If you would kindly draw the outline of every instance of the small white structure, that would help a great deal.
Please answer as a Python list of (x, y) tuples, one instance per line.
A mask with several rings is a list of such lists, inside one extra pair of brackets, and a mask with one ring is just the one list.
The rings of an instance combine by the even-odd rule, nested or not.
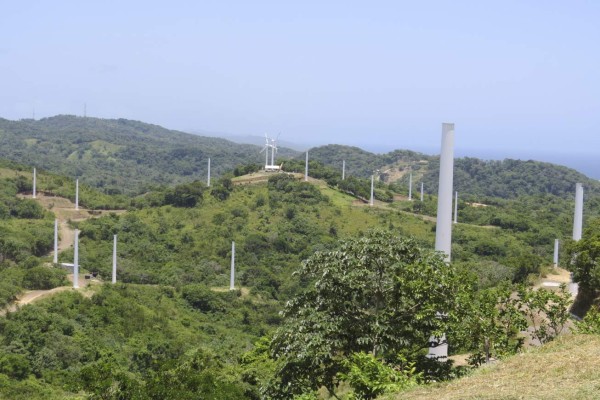
[(210, 187), (211, 183), (211, 160), (212, 159), (208, 158), (208, 165), (207, 182), (207, 186)]
[(371, 183), (370, 198), (369, 205), (372, 206), (374, 205), (374, 174), (372, 174), (371, 179)]
[(231, 260), (230, 280), (230, 290), (235, 290), (234, 284), (235, 278), (235, 243), (236, 242), (232, 241)]
[(411, 201), (412, 201), (412, 171), (409, 175), (409, 183), (408, 200)]
[(33, 181), (32, 194), (32, 198), (35, 199), (36, 197), (36, 168), (33, 168)]
[[(275, 155), (277, 151), (276, 139), (269, 139), (265, 133), (265, 139), (266, 141), (265, 146), (261, 152), (265, 151), (265, 172), (277, 172), (281, 170), (281, 166), (275, 164)], [(271, 149), (271, 161), (269, 164), (269, 149)]]
[(76, 187), (75, 204), (75, 209), (78, 210), (79, 210), (79, 186), (78, 179), (76, 179)]
[(454, 207), (454, 218), (453, 223), (456, 224), (457, 224), (458, 206), (458, 192), (455, 192)]
[(54, 246), (53, 259), (53, 263), (56, 264), (58, 263), (58, 219), (55, 219), (54, 226)]
[(553, 261), (555, 269), (557, 266), (558, 268), (559, 258), (559, 239), (555, 239), (554, 246), (554, 257)]
[(78, 246), (79, 234), (79, 230), (75, 230), (74, 248), (74, 252), (73, 273), (73, 288), (77, 289), (78, 287), (79, 289), (79, 251)]
[(581, 183), (576, 184), (575, 209), (573, 230), (573, 234), (572, 238), (574, 241), (578, 241), (582, 238), (583, 215), (583, 198), (584, 194), (583, 187)]
[(117, 236), (115, 233), (113, 240), (113, 249), (112, 270), (112, 283), (114, 284), (116, 283), (117, 271)]
[(304, 180), (307, 181), (308, 181), (308, 151), (306, 151), (305, 168), (305, 175)]

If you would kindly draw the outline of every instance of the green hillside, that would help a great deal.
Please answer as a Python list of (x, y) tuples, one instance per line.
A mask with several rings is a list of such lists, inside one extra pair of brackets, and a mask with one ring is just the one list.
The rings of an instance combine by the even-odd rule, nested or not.
[[(574, 198), (575, 185), (578, 181), (584, 184), (588, 196), (597, 196), (600, 192), (600, 183), (570, 168), (550, 163), (530, 160), (525, 161), (521, 160), (486, 161), (469, 157), (455, 159), (454, 187), (459, 193), (474, 198), (494, 197), (508, 199), (513, 199), (523, 196), (550, 194), (564, 198)], [(410, 171), (413, 175), (413, 195), (419, 191), (420, 183), (424, 182), (425, 192), (429, 194), (437, 194), (439, 174), (439, 157), (432, 156), (406, 150), (398, 150), (384, 154), (374, 154), (355, 147), (336, 145), (328, 145), (310, 149), (310, 158), (332, 168), (341, 176), (342, 160), (346, 160), (346, 176), (368, 177), (375, 171), (380, 180), (390, 183), (397, 182), (402, 189), (407, 191)]]
[[(151, 186), (188, 182), (197, 179), (206, 180), (208, 157), (212, 160), (211, 173), (216, 177), (242, 163), (264, 163), (259, 146), (236, 144), (223, 139), (204, 137), (166, 129), (159, 126), (123, 119), (115, 120), (61, 115), (39, 120), (27, 120), (13, 121), (0, 119), (0, 157), (30, 165), (69, 177), (79, 177), (84, 184), (98, 188), (107, 193), (141, 193)], [(280, 149), (280, 155), (296, 154), (290, 150)]]
[[(566, 238), (572, 222), (572, 201), (551, 193), (505, 199), (487, 196), (485, 207), (460, 199), (458, 224), (453, 227), (452, 265), (446, 265), (433, 251), (436, 197), (428, 194), (422, 202), (398, 196), (399, 185), (377, 183), (377, 200), (373, 208), (361, 201), (369, 181), (357, 178), (341, 184), (332, 169), (314, 160), (310, 170), (325, 180), (302, 181), (301, 175), (273, 174), (215, 178), (209, 188), (202, 180), (157, 187), (133, 197), (103, 193), (85, 184), (81, 188), (82, 207), (115, 210), (97, 218), (70, 218), (68, 225), (80, 229), (80, 272), (96, 271), (105, 282), (110, 276), (113, 234), (118, 234), (118, 285), (96, 284), (82, 290), (56, 294), (0, 318), (0, 398), (79, 398), (178, 399), (182, 398), (285, 399), (303, 392), (303, 399), (327, 398), (327, 389), (347, 399), (363, 390), (357, 382), (373, 372), (377, 379), (389, 379), (390, 391), (454, 377), (462, 372), (447, 365), (437, 369), (426, 362), (424, 349), (432, 332), (445, 332), (452, 338), (450, 352), (475, 354), (474, 364), (480, 363), (492, 336), (491, 355), (504, 358), (521, 348), (520, 331), (528, 327), (523, 304), (545, 316), (544, 307), (562, 305), (562, 298), (537, 296), (530, 289), (512, 285), (535, 282), (550, 269), (553, 238)], [(4, 160), (0, 166), (0, 180), (5, 190), (0, 198), (1, 241), (0, 294), (6, 303), (26, 289), (64, 285), (64, 272), (49, 265), (53, 218), (63, 211), (55, 195), (73, 199), (73, 180), (39, 170), (37, 190), (47, 198), (31, 200), (31, 167)], [(425, 171), (434, 162), (414, 153), (400, 151), (384, 165), (405, 163), (416, 171), (415, 162)], [(232, 240), (236, 245), (236, 290), (229, 292), (229, 272)], [(67, 246), (60, 254), (59, 261), (71, 262), (74, 251)], [(565, 262), (573, 259), (571, 250), (562, 250)], [(449, 317), (442, 321), (436, 315), (443, 308)], [(301, 170), (302, 161), (288, 163), (291, 168)], [(553, 315), (566, 316), (566, 309), (559, 307)], [(592, 196), (586, 203), (591, 210), (597, 204)], [(237, 166), (238, 176), (247, 167)]]

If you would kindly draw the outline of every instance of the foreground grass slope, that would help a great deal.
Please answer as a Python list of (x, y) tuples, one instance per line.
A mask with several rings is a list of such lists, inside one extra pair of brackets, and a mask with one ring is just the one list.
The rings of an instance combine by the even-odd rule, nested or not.
[(408, 399), (416, 400), (423, 399), (572, 399), (594, 399), (600, 397), (600, 335), (566, 335), (549, 344), (509, 358), (494, 365), (477, 370), (472, 375), (448, 383), (429, 386), (422, 386), (398, 395), (383, 396), (385, 400)]

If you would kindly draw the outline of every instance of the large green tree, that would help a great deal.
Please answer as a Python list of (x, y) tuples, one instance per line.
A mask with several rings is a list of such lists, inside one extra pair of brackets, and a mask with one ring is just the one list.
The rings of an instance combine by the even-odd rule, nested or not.
[(469, 280), (459, 270), (444, 261), (442, 254), (420, 247), (413, 239), (400, 237), (388, 232), (374, 229), (361, 238), (345, 240), (337, 250), (316, 253), (304, 263), (298, 274), (301, 279), (310, 282), (308, 290), (288, 302), (283, 312), (284, 321), (273, 337), (272, 350), (274, 357), (280, 361), (278, 388), (274, 388), (275, 397), (285, 398), (324, 386), (333, 394), (339, 381), (339, 372), (344, 372), (344, 361), (354, 353), (365, 352), (380, 358), (394, 358), (398, 353), (415, 354), (429, 346), (430, 337), (452, 332), (452, 326), (460, 319), (463, 303), (469, 288)]

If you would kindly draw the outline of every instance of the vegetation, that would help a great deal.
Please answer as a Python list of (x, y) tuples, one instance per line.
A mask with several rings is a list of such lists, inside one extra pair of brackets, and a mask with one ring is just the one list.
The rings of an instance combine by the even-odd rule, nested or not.
[(356, 374), (365, 360), (359, 353), (370, 353), (377, 360), (396, 361), (400, 353), (406, 359), (414, 360), (423, 350), (429, 347), (432, 335), (439, 338), (460, 320), (465, 306), (462, 301), (468, 289), (468, 280), (451, 265), (446, 264), (440, 254), (422, 249), (412, 240), (399, 238), (389, 232), (374, 230), (361, 238), (346, 241), (335, 251), (316, 253), (304, 263), (299, 278), (312, 282), (308, 289), (287, 303), (283, 313), (282, 325), (274, 335), (272, 343), (274, 357), (282, 363), (277, 373), (280, 380), (271, 394), (275, 398), (301, 394), (324, 386), (332, 395), (343, 378), (356, 382)]
[[(124, 119), (115, 120), (61, 115), (39, 120), (26, 119), (18, 121), (0, 120), (0, 157), (5, 158), (73, 178), (80, 177), (80, 182), (108, 194), (138, 194), (158, 185), (168, 185), (206, 179), (208, 157), (212, 160), (212, 173), (216, 176), (232, 170), (237, 164), (261, 161), (259, 146), (236, 144), (223, 139), (204, 137), (166, 129), (158, 126)], [(288, 156), (295, 154), (292, 150), (280, 149), (281, 155)]]
[(18, 193), (27, 190), (27, 180), (17, 171), (7, 169), (7, 162), (0, 170), (0, 232), (0, 306), (4, 306), (10, 302), (15, 300), (17, 295), (24, 289), (45, 289), (61, 285), (65, 280), (65, 273), (60, 270), (41, 266), (41, 258), (52, 248), (53, 228), (53, 216), (48, 213), (34, 200), (17, 197)]
[[(469, 352), (471, 366), (487, 364), (492, 358), (503, 359), (523, 348), (527, 327), (536, 342), (547, 343), (561, 333), (567, 319), (568, 296), (564, 290), (554, 292), (521, 286), (540, 276), (550, 263), (553, 239), (570, 235), (572, 204), (567, 187), (546, 188), (536, 176), (559, 171), (567, 182), (580, 176), (553, 166), (530, 163), (456, 163), (472, 170), (469, 176), (495, 189), (474, 186), (459, 202), (459, 223), (453, 227), (452, 264), (446, 264), (433, 248), (436, 197), (427, 194), (423, 202), (392, 201), (405, 191), (406, 171), (421, 180), (434, 173), (436, 160), (418, 153), (399, 151), (377, 157), (374, 166), (365, 162), (363, 172), (348, 159), (346, 180), (341, 181), (341, 171), (318, 159), (334, 160), (334, 152), (353, 154), (358, 150), (334, 146), (311, 150), (310, 177), (321, 179), (303, 182), (290, 173), (271, 174), (267, 182), (235, 186), (233, 177), (256, 171), (259, 166), (251, 160), (227, 173), (223, 168), (208, 188), (204, 182), (202, 140), (132, 121), (68, 117), (56, 117), (41, 121), (0, 122), (1, 140), (16, 140), (17, 129), (37, 137), (26, 141), (27, 146), (60, 146), (42, 157), (54, 171), (50, 158), (70, 149), (81, 168), (74, 176), (86, 176), (79, 200), (87, 208), (121, 210), (99, 218), (69, 223), (80, 230), (80, 263), (83, 271), (97, 271), (104, 279), (110, 275), (113, 235), (118, 234), (118, 284), (90, 287), (85, 296), (69, 290), (0, 318), (0, 398), (153, 398), (310, 399), (326, 397), (325, 390), (341, 399), (367, 399), (464, 374), (463, 370), (424, 358), (431, 337), (448, 337), (452, 354)], [(47, 289), (65, 284), (65, 272), (48, 265), (54, 215), (26, 196), (31, 190), (31, 168), (11, 161), (0, 162), (0, 297), (5, 305), (25, 289)], [(591, 223), (582, 242), (569, 244), (563, 255), (583, 288), (595, 293), (598, 223)], [(38, 168), (38, 193), (74, 198), (74, 181)], [(48, 144), (54, 132), (75, 136), (88, 123), (93, 141), (68, 144)], [(369, 208), (355, 198), (368, 198), (372, 169), (380, 168), (374, 194), (380, 202)], [(236, 241), (236, 290), (228, 291), (231, 241)], [(124, 168), (135, 162), (133, 186), (122, 186), (120, 179), (130, 179), (133, 175), (114, 178), (112, 167)], [(516, 172), (525, 173), (527, 190), (501, 184)], [(579, 325), (582, 332), (599, 332), (595, 310)], [(598, 198), (590, 183), (587, 217), (593, 219)], [(284, 161), (284, 170), (303, 173), (303, 160)], [(72, 261), (72, 249), (61, 252), (60, 261)], [(97, 170), (105, 158), (113, 159), (106, 171)], [(17, 146), (19, 158), (31, 152)], [(159, 148), (157, 155), (141, 160)]]
[[(600, 194), (600, 183), (570, 168), (549, 163), (530, 160), (525, 161), (508, 159), (501, 161), (494, 160), (486, 161), (475, 158), (466, 157), (455, 159), (454, 186), (461, 196), (465, 195), (474, 200), (489, 197), (508, 199), (549, 194), (565, 199), (574, 197), (575, 183), (582, 182), (586, 190), (586, 194), (596, 197)], [(437, 194), (439, 174), (439, 157), (427, 155), (406, 150), (397, 150), (384, 154), (374, 154), (355, 147), (335, 145), (328, 145), (310, 149), (310, 158), (332, 168), (341, 177), (342, 160), (346, 160), (346, 176), (368, 178), (375, 170), (381, 181), (397, 184), (396, 191), (407, 192), (409, 172), (413, 173), (413, 193), (417, 188), (417, 182), (423, 182), (426, 192), (430, 194)]]
[(60, 293), (38, 305), (30, 305), (0, 321), (0, 371), (11, 384), (0, 386), (0, 396), (6, 396), (32, 377), (47, 384), (31, 389), (30, 398), (42, 398), (49, 384), (56, 392), (87, 393), (86, 399), (171, 399), (214, 398), (243, 399), (252, 389), (243, 383), (233, 362), (257, 338), (254, 328), (246, 315), (251, 314), (253, 320), (265, 320), (269, 307), (238, 297), (237, 292), (212, 294), (220, 303), (220, 310), (202, 311), (190, 304), (175, 290), (163, 287), (124, 285), (104, 285), (90, 300), (77, 293)]

